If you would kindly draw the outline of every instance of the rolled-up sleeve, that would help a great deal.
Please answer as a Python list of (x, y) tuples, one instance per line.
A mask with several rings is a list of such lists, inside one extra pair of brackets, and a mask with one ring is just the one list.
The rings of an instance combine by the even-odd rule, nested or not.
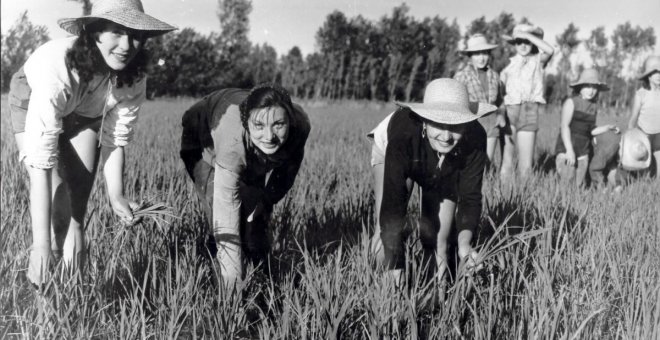
[(28, 165), (35, 168), (46, 169), (53, 168), (57, 162), (58, 152), (58, 137), (62, 130), (62, 120), (66, 107), (67, 102), (71, 96), (71, 90), (67, 84), (66, 75), (51, 65), (44, 65), (37, 62), (26, 64), (25, 70), (31, 90), (25, 125), (25, 145), (20, 157)]
[[(242, 126), (238, 115), (225, 113), (211, 133), (213, 139), (215, 156), (215, 169), (213, 203), (213, 226), (215, 235), (222, 234), (232, 239), (231, 235), (238, 235), (240, 223), (240, 211), (242, 203), (240, 195), (241, 178), (246, 166), (245, 149), (242, 140)], [(226, 110), (238, 109), (234, 106), (225, 107)]]
[(400, 140), (390, 140), (387, 146), (385, 160), (383, 186), (383, 196), (380, 211), (381, 237), (383, 244), (387, 264), (389, 268), (401, 268), (404, 264), (403, 230), (404, 230), (408, 199), (408, 190), (406, 184), (408, 177), (407, 170), (409, 162), (407, 155), (410, 155), (410, 150), (406, 150), (407, 142)]
[(484, 170), (487, 162), (487, 157), (484, 151), (475, 149), (467, 157), (463, 168), (459, 174), (458, 193), (457, 216), (456, 226), (458, 231), (469, 230), (474, 232), (479, 222), (482, 210), (482, 186)]
[(132, 140), (137, 122), (139, 110), (146, 98), (146, 79), (143, 78), (131, 87), (119, 88), (113, 88), (108, 103), (109, 108), (104, 119), (101, 143), (103, 146), (118, 147), (125, 146)]
[(239, 194), (240, 175), (217, 164), (215, 166), (213, 197), (213, 232), (215, 236), (223, 235), (222, 239), (226, 238), (231, 239), (230, 235), (239, 235), (241, 202)]

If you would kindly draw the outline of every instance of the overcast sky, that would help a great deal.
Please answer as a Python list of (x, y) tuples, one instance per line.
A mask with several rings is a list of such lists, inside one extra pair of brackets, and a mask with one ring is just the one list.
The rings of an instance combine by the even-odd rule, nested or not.
[[(554, 39), (571, 21), (580, 29), (579, 36), (585, 39), (596, 26), (605, 26), (608, 34), (620, 23), (630, 21), (633, 26), (653, 27), (658, 38), (656, 53), (660, 50), (660, 0), (443, 0), (409, 0), (410, 14), (417, 18), (439, 16), (451, 20), (456, 19), (464, 32), (466, 25), (475, 18), (483, 16), (489, 21), (503, 11), (510, 12), (518, 19), (525, 16), (546, 31), (546, 40), (554, 44)], [(392, 8), (403, 2), (398, 0), (253, 0), (253, 10), (250, 16), (250, 40), (254, 43), (267, 42), (281, 54), (287, 53), (290, 48), (297, 45), (305, 55), (315, 50), (315, 34), (329, 13), (336, 9), (341, 11), (349, 18), (359, 14), (369, 19), (375, 20), (391, 12)], [(218, 30), (218, 20), (216, 14), (217, 0), (142, 0), (147, 13), (181, 28), (190, 27), (204, 33)], [(13, 24), (23, 10), (28, 10), (28, 16), (33, 23), (48, 26), (51, 38), (63, 37), (67, 34), (56, 25), (58, 18), (79, 16), (81, 12), (81, 4), (66, 0), (1, 0), (1, 24), (3, 33)]]

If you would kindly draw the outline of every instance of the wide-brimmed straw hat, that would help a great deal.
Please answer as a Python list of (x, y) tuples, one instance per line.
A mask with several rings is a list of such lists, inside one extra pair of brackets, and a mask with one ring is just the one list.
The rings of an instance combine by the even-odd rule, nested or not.
[(497, 45), (489, 43), (484, 35), (480, 34), (474, 34), (467, 39), (465, 43), (465, 47), (458, 52), (465, 53), (480, 51), (486, 51), (494, 49), (498, 47)]
[(660, 55), (656, 55), (652, 56), (649, 56), (646, 60), (644, 64), (644, 69), (643, 74), (639, 77), (640, 81), (647, 77), (652, 73), (656, 71), (660, 71)]
[(157, 36), (178, 29), (175, 27), (144, 13), (143, 5), (140, 0), (98, 0), (93, 3), (90, 15), (73, 18), (64, 18), (57, 21), (61, 28), (74, 35), (79, 35), (84, 26), (99, 19), (105, 19), (134, 30), (140, 31), (144, 31), (148, 37)]
[(512, 44), (517, 38), (516, 36), (521, 33), (530, 33), (543, 40), (544, 32), (540, 27), (534, 26), (527, 24), (517, 24), (513, 30), (512, 35), (508, 35), (504, 34), (503, 39)]
[(470, 103), (467, 89), (464, 84), (456, 80), (448, 78), (441, 78), (431, 81), (425, 88), (423, 103), (410, 103), (396, 102), (396, 104), (402, 107), (408, 108), (421, 117), (432, 122), (453, 125), (461, 124), (473, 121), (489, 113), (494, 112), (497, 108), (496, 106), (484, 103)]
[(608, 91), (609, 89), (608, 85), (600, 80), (600, 76), (598, 70), (592, 68), (588, 68), (583, 70), (580, 74), (579, 79), (569, 85), (571, 87), (575, 87), (583, 85), (592, 85), (598, 88), (599, 91)]
[(629, 171), (633, 171), (645, 169), (649, 167), (651, 162), (651, 151), (650, 142), (647, 135), (637, 128), (633, 128), (624, 132), (621, 138), (619, 153), (622, 168)]

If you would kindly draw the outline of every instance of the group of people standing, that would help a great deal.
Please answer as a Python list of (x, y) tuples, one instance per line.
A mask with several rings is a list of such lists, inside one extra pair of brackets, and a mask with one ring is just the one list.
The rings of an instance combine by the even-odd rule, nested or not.
[[(61, 257), (67, 267), (78, 268), (84, 264), (85, 247), (82, 223), (97, 167), (102, 166), (112, 209), (126, 223), (132, 223), (135, 205), (123, 194), (124, 148), (131, 140), (140, 108), (145, 99), (147, 59), (143, 47), (146, 40), (177, 28), (145, 14), (140, 0), (98, 0), (90, 15), (58, 21), (73, 37), (54, 40), (38, 48), (12, 79), (9, 100), (13, 129), (20, 154), (29, 176), (33, 243), (26, 278), (37, 287), (44, 283), (53, 258)], [(447, 246), (452, 224), (457, 229), (459, 259), (473, 266), (479, 261), (471, 243), (482, 211), (482, 185), (485, 169), (494, 156), (496, 139), (504, 135), (501, 176), (513, 176), (515, 152), (519, 175), (526, 176), (531, 171), (540, 105), (544, 104), (543, 70), (554, 52), (538, 27), (521, 24), (506, 39), (518, 52), (500, 75), (489, 66), (490, 52), (497, 47), (478, 34), (470, 37), (462, 51), (470, 62), (452, 78), (435, 79), (426, 86), (422, 103), (402, 103), (369, 134), (372, 139), (371, 163), (373, 171), (377, 228), (371, 247), (393, 276), (400, 277), (405, 262), (406, 214), (414, 183), (420, 188), (419, 234), (426, 258), (435, 270), (437, 278), (442, 278), (447, 264)], [(230, 88), (213, 92), (194, 104), (183, 116), (180, 155), (202, 205), (218, 249), (217, 258), (224, 281), (234, 282), (242, 278), (247, 261), (259, 266), (269, 254), (267, 231), (271, 211), (292, 187), (304, 157), (304, 149), (311, 127), (308, 116), (278, 84), (262, 84), (248, 90)], [(595, 127), (596, 94), (606, 88), (593, 70), (586, 70), (573, 86), (576, 92), (562, 108), (562, 128), (558, 146), (558, 163), (583, 170), (584, 156), (590, 153), (591, 137), (616, 130), (613, 126)], [(643, 77), (646, 87), (637, 94), (630, 126), (641, 128), (657, 159), (660, 148), (660, 67), (654, 58)]]

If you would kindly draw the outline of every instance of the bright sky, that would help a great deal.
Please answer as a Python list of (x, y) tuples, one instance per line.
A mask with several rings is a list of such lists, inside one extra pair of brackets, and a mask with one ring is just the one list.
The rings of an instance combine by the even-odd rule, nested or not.
[[(616, 25), (628, 21), (634, 26), (639, 25), (644, 28), (652, 25), (658, 39), (655, 52), (660, 54), (660, 0), (468, 0), (407, 0), (411, 15), (419, 19), (436, 15), (451, 20), (456, 19), (463, 31), (468, 23), (479, 16), (485, 16), (488, 21), (503, 11), (511, 12), (517, 20), (525, 16), (546, 31), (546, 39), (553, 44), (556, 36), (572, 21), (579, 29), (579, 38), (587, 38), (591, 30), (601, 25), (606, 27), (606, 33), (610, 34)], [(275, 48), (279, 54), (284, 54), (295, 45), (305, 54), (313, 52), (315, 48), (315, 34), (329, 13), (336, 9), (341, 11), (349, 18), (360, 14), (369, 19), (376, 20), (391, 12), (392, 8), (401, 4), (402, 0), (253, 0), (253, 10), (250, 16), (250, 40), (254, 43), (266, 42)], [(217, 0), (142, 0), (147, 13), (181, 28), (189, 26), (203, 33), (217, 31), (219, 26), (216, 14)], [(23, 10), (28, 10), (28, 16), (33, 23), (48, 26), (51, 38), (63, 37), (67, 34), (57, 26), (56, 19), (81, 15), (81, 4), (66, 0), (1, 0), (1, 28), (4, 33), (15, 21)]]

